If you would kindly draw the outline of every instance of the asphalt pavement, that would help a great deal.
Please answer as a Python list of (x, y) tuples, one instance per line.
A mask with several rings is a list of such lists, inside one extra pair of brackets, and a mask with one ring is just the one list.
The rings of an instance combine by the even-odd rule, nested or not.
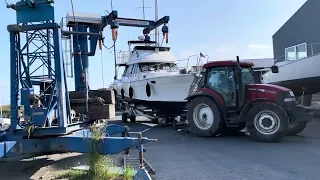
[(262, 179), (269, 180), (291, 180), (295, 179), (304, 180), (311, 180), (320, 179), (320, 122), (314, 121), (309, 124), (305, 131), (298, 136), (292, 137), (287, 137), (279, 143), (261, 143), (252, 141), (248, 136), (201, 138), (185, 132), (179, 132), (171, 127), (155, 127), (151, 128), (147, 126), (139, 124), (129, 124), (131, 131), (141, 131), (145, 129), (150, 128), (144, 135), (149, 138), (157, 138), (158, 142), (146, 145), (147, 151), (145, 155), (146, 158), (156, 171), (155, 179), (167, 180), (171, 180), (175, 179), (180, 180), (190, 179), (195, 180), (258, 180)]

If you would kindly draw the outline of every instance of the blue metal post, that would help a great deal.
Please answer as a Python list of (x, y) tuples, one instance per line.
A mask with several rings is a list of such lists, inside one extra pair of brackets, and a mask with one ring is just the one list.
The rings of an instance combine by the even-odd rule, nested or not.
[(57, 107), (58, 113), (58, 126), (61, 127), (67, 127), (67, 115), (67, 111), (70, 111), (70, 109), (66, 109), (66, 92), (68, 92), (65, 85), (65, 81), (64, 74), (65, 76), (63, 64), (64, 65), (61, 49), (62, 49), (61, 40), (61, 32), (57, 26), (53, 30), (54, 50), (54, 59), (56, 84), (55, 85), (57, 93), (58, 101)]
[(18, 74), (17, 70), (18, 66), (18, 61), (16, 47), (16, 37), (14, 32), (10, 32), (10, 45), (11, 43), (10, 50), (11, 55), (10, 62), (10, 76), (11, 74), (10, 89), (11, 92), (10, 97), (10, 115), (11, 119), (10, 132), (13, 133), (13, 129), (14, 131), (17, 127), (18, 122), (18, 108), (17, 110), (18, 104), (17, 105), (18, 99)]
[[(86, 83), (83, 75), (87, 75), (88, 71), (88, 44), (87, 35), (73, 34), (73, 46), (75, 55), (74, 56), (74, 66), (75, 80), (74, 78), (75, 84), (75, 91), (84, 90), (86, 89)], [(73, 26), (73, 31), (83, 32), (87, 32), (87, 28), (89, 27), (83, 24), (75, 24), (77, 25)]]

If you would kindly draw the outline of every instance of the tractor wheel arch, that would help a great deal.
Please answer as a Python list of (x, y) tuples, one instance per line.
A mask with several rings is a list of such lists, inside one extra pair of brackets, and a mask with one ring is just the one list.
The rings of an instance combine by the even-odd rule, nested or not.
[(256, 104), (257, 103), (268, 102), (268, 99), (264, 98), (259, 98), (251, 100), (243, 107), (239, 116), (239, 122), (245, 122), (245, 118), (248, 111), (251, 109), (252, 105)]
[(224, 104), (218, 103), (217, 99), (211, 95), (206, 93), (200, 93), (202, 94), (192, 95), (190, 96), (185, 99), (186, 100), (188, 100), (188, 104), (194, 99), (200, 97), (207, 97), (211, 99), (216, 105), (218, 108), (220, 112), (220, 113), (225, 114), (227, 112), (225, 104), (225, 101)]

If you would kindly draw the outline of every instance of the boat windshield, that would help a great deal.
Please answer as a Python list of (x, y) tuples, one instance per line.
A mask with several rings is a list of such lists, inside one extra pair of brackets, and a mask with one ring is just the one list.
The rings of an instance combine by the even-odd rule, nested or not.
[(172, 71), (179, 70), (177, 65), (174, 63), (141, 63), (140, 66), (140, 70), (143, 71), (160, 71), (158, 70)]

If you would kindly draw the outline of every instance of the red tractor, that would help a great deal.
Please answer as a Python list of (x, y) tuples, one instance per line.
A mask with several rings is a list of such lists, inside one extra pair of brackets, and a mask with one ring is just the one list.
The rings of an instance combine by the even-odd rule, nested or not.
[[(313, 113), (311, 108), (296, 104), (293, 92), (289, 89), (279, 86), (267, 84), (259, 84), (253, 74), (252, 63), (240, 62), (238, 56), (236, 61), (220, 61), (210, 62), (204, 65), (195, 92), (190, 94), (188, 98), (188, 122), (191, 132), (199, 136), (215, 136), (221, 133), (240, 130), (246, 128), (252, 138), (257, 141), (268, 142), (278, 141), (286, 135), (295, 135), (301, 132), (306, 126), (308, 121), (313, 120)], [(278, 66), (271, 66), (272, 73), (278, 73)]]

